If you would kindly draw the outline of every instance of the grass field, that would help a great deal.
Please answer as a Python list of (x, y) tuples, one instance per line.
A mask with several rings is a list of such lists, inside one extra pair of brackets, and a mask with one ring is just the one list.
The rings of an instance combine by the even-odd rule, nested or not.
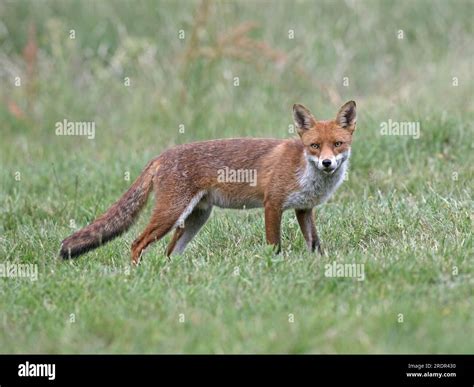
[[(473, 1), (383, 1), (251, 2), (55, 1), (4, 1), (0, 1), (0, 269), (12, 264), (33, 264), (39, 270), (36, 278), (0, 277), (0, 352), (5, 353), (443, 353), (474, 353), (473, 200), (474, 154)], [(130, 232), (99, 249), (68, 263), (57, 258), (61, 240), (105, 211), (129, 186), (148, 160), (172, 145), (205, 139), (237, 137), (291, 137), (291, 105), (297, 101), (308, 106), (319, 119), (333, 118), (339, 106), (351, 98), (358, 102), (358, 123), (348, 178), (331, 200), (316, 210), (317, 227), (327, 255), (309, 255), (292, 212), (284, 213), (282, 254), (275, 256), (265, 244), (263, 210), (237, 211), (216, 209), (208, 223), (182, 256), (167, 260), (163, 254), (169, 236), (154, 245), (138, 268), (130, 268), (130, 244), (149, 220), (150, 205)], [(55, 124), (64, 120), (95, 122), (95, 137), (55, 135)], [(325, 277), (326, 263), (364, 263), (365, 279)], [(389, 121), (419, 123), (421, 136), (383, 135), (380, 126)]]

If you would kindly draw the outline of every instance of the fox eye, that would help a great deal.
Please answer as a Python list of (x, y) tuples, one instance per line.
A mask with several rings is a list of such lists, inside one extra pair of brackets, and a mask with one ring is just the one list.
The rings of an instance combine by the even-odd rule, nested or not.
[(338, 142), (335, 142), (334, 146), (336, 147), (340, 147), (342, 144), (342, 142), (340, 141), (336, 141)]
[(310, 146), (314, 149), (319, 149), (320, 147), (320, 145), (315, 143), (312, 143)]

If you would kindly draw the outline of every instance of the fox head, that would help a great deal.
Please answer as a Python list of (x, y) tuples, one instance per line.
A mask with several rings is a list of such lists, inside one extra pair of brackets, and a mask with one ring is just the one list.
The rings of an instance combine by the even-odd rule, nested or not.
[(353, 133), (356, 127), (356, 103), (350, 100), (341, 107), (334, 120), (322, 121), (317, 121), (311, 112), (304, 106), (296, 103), (293, 107), (293, 117), (299, 135), (304, 146), (307, 159), (315, 164), (317, 168), (327, 174), (332, 174), (349, 158)]

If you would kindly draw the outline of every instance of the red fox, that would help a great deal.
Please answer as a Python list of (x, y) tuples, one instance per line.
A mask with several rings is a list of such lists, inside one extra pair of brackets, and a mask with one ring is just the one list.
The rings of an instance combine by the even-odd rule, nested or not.
[(152, 189), (155, 195), (155, 204), (150, 222), (144, 231), (131, 245), (132, 264), (138, 264), (145, 249), (174, 229), (174, 234), (167, 247), (166, 254), (181, 253), (209, 218), (213, 206), (238, 209), (264, 207), (266, 241), (280, 252), (280, 227), (283, 210), (293, 209), (309, 250), (322, 252), (312, 213), (312, 208), (326, 201), (343, 181), (351, 151), (352, 136), (356, 126), (356, 103), (350, 100), (341, 107), (334, 120), (318, 121), (307, 108), (299, 104), (293, 105), (293, 117), (299, 138), (285, 140), (248, 138), (213, 140), (180, 145), (170, 149), (150, 161), (126, 193), (103, 214), (90, 224), (62, 241), (60, 255), (65, 259), (78, 256), (107, 242), (123, 233), (131, 226), (143, 207)]

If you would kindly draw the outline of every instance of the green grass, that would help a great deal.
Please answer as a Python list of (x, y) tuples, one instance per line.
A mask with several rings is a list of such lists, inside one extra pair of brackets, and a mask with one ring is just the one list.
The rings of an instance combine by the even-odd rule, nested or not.
[[(0, 3), (0, 234), (0, 263), (30, 263), (38, 265), (38, 279), (0, 278), (0, 351), (4, 353), (242, 353), (474, 353), (473, 207), (474, 145), (472, 1), (238, 2), (213, 2), (200, 28), (200, 47), (211, 47), (242, 22), (255, 21), (257, 26), (246, 34), (251, 39), (265, 42), (281, 59), (275, 60), (261, 48), (234, 56), (186, 59), (198, 2), (56, 1), (9, 1)], [(329, 203), (316, 209), (318, 230), (327, 256), (309, 255), (292, 212), (285, 213), (283, 224), (283, 253), (275, 257), (264, 243), (263, 211), (217, 210), (184, 255), (168, 260), (163, 255), (169, 236), (154, 245), (139, 268), (129, 268), (131, 242), (147, 223), (151, 206), (147, 207), (137, 224), (122, 237), (70, 263), (58, 260), (59, 242), (72, 232), (71, 219), (81, 228), (108, 208), (131, 184), (123, 178), (128, 170), (133, 181), (149, 159), (172, 145), (204, 139), (246, 136), (288, 138), (292, 104), (299, 101), (310, 107), (319, 119), (332, 118), (341, 104), (351, 98), (358, 102), (358, 122), (349, 177)], [(55, 136), (54, 123), (64, 119), (96, 122), (96, 138)], [(380, 123), (388, 120), (421, 122), (421, 138), (380, 135)], [(333, 262), (365, 264), (365, 280), (324, 277), (324, 266)], [(37, 61), (29, 61), (22, 55), (32, 22), (36, 27)], [(186, 39), (178, 40), (178, 30), (186, 30)], [(22, 86), (14, 86), (14, 76), (21, 76)], [(288, 29), (295, 29), (295, 39), (288, 39)], [(69, 39), (69, 30), (76, 30), (76, 40)], [(124, 87), (124, 77), (131, 78), (131, 87)], [(233, 77), (239, 76), (240, 86), (233, 87)], [(396, 39), (399, 29), (404, 30), (404, 39)], [(345, 76), (350, 80), (348, 88), (342, 84)]]

